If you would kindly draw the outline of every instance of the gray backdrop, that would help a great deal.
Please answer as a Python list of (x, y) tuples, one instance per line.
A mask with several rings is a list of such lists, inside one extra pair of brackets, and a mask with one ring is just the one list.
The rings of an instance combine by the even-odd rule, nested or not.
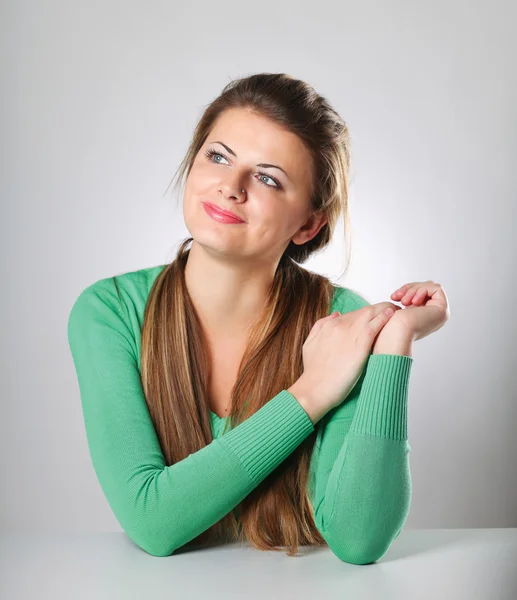
[[(371, 303), (389, 300), (389, 293), (408, 281), (431, 279), (445, 286), (452, 317), (442, 330), (414, 344), (408, 427), (413, 491), (408, 528), (517, 527), (517, 406), (515, 341), (517, 182), (516, 169), (517, 55), (515, 2), (385, 2), (169, 2), (13, 0), (2, 2), (0, 52), (3, 85), (1, 119), (2, 175), (1, 179), (3, 264), (0, 450), (1, 462), (1, 528), (35, 530), (121, 531), (97, 483), (88, 452), (76, 375), (67, 341), (67, 319), (73, 302), (86, 286), (103, 277), (168, 262), (188, 232), (171, 194), (163, 194), (186, 148), (201, 111), (232, 78), (261, 71), (286, 72), (312, 83), (346, 119), (352, 136), (353, 165), (351, 195), (353, 261), (347, 277), (337, 282), (361, 292)], [(338, 236), (329, 250), (305, 266), (334, 278), (344, 269), (345, 241)]]

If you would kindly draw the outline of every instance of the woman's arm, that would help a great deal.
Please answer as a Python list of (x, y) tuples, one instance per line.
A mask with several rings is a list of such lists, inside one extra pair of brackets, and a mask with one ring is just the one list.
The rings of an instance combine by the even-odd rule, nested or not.
[[(369, 356), (367, 364), (357, 384), (343, 403), (329, 412), (317, 424), (318, 436), (311, 464), (311, 487), (317, 527), (335, 555), (347, 562), (365, 564), (376, 561), (383, 555), (400, 532), (409, 512), (411, 499), (410, 448), (407, 433), (407, 416), (409, 381), (413, 360), (411, 356), (387, 352)], [(369, 303), (361, 297), (348, 291), (348, 302), (336, 301), (331, 309), (342, 312), (356, 309)], [(391, 349), (384, 345), (384, 350), (397, 351), (408, 346), (399, 346), (398, 342)]]

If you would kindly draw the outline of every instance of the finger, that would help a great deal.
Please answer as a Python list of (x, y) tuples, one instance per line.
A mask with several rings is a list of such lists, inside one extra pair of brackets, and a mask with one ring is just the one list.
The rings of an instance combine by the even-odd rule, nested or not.
[(334, 311), (334, 312), (316, 321), (313, 326), (313, 329), (317, 329), (322, 326), (322, 325), (325, 321), (330, 319), (340, 314), (338, 311)]
[(410, 282), (402, 286), (393, 292), (390, 297), (394, 299), (399, 299), (401, 298), (412, 289), (418, 289), (424, 286), (429, 291), (431, 291), (435, 288), (437, 284), (430, 280), (425, 281), (418, 281)]
[(423, 286), (421, 285), (415, 286), (406, 292), (406, 293), (400, 301), (403, 304), (408, 305), (412, 303), (416, 304), (422, 301), (428, 296), (429, 290), (427, 286)]
[(388, 321), (395, 312), (393, 308), (389, 307), (386, 307), (377, 314), (373, 319), (369, 321), (369, 326), (375, 337)]
[(386, 316), (391, 316), (397, 309), (401, 308), (390, 302), (381, 302), (367, 307), (363, 307), (363, 310), (368, 309), (365, 313), (367, 316), (367, 320), (371, 323), (380, 316), (378, 315), (383, 315), (387, 309), (392, 311), (392, 313)]
[(390, 308), (394, 310), (398, 310), (402, 308), (401, 307), (391, 302), (383, 301), (385, 302), (380, 302), (365, 308), (370, 308), (369, 314), (370, 318), (374, 318), (377, 314), (383, 311), (387, 308)]
[(422, 282), (415, 282), (412, 284), (407, 284), (398, 290), (397, 290), (391, 295), (392, 299), (399, 302), (403, 304), (409, 304), (414, 295), (422, 286)]
[(414, 296), (418, 290), (419, 289), (418, 285), (407, 290), (403, 297), (400, 299), (400, 303), (406, 305), (410, 304)]
[(426, 288), (418, 288), (418, 289), (415, 293), (412, 299), (412, 303), (415, 305), (419, 305), (420, 304), (425, 300), (427, 296), (427, 292)]
[(405, 285), (399, 288), (392, 293), (390, 297), (397, 300), (401, 298), (404, 295), (411, 284), (405, 284)]
[(411, 282), (404, 285), (399, 288), (393, 292), (390, 297), (400, 300), (411, 288), (415, 288), (422, 285), (422, 284), (426, 282), (422, 282), (414, 281), (416, 282)]
[(340, 315), (339, 311), (334, 311), (334, 312), (316, 321), (313, 326), (306, 340), (312, 339), (319, 331), (325, 322)]

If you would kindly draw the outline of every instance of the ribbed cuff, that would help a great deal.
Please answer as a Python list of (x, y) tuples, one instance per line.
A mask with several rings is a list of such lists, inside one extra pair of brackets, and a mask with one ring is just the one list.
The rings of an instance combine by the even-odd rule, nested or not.
[(365, 433), (398, 440), (407, 440), (407, 417), (409, 382), (413, 358), (405, 355), (383, 354), (376, 354), (369, 357), (354, 417), (350, 426), (350, 431)]
[(288, 390), (282, 390), (254, 414), (220, 438), (221, 443), (226, 445), (239, 459), (253, 482), (257, 485), (295, 450), (308, 435), (314, 431), (314, 424), (297, 399)]

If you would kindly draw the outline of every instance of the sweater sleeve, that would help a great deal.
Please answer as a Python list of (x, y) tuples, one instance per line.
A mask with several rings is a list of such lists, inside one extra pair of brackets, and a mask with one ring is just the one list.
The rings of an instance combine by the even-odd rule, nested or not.
[[(413, 358), (405, 355), (375, 354), (370, 355), (360, 379), (344, 402), (327, 413), (321, 421), (313, 457), (312, 491), (316, 525), (334, 554), (343, 561), (355, 564), (368, 564), (381, 558), (401, 531), (409, 513), (412, 489), (409, 458), (410, 448), (407, 433), (407, 415), (409, 380)], [(363, 297), (353, 294), (355, 303), (332, 307), (342, 313), (369, 304)]]
[(113, 278), (107, 278), (94, 283), (83, 291), (72, 306), (68, 321), (68, 340), (77, 375), (88, 447), (95, 472), (104, 494), (117, 520), (130, 539), (147, 552), (155, 556), (167, 556), (207, 529), (236, 507), (270, 473), (295, 450), (314, 429), (312, 421), (297, 400), (286, 390), (281, 391), (247, 420), (199, 450), (173, 465), (167, 466), (149, 413), (142, 387), (134, 335), (125, 320)]

